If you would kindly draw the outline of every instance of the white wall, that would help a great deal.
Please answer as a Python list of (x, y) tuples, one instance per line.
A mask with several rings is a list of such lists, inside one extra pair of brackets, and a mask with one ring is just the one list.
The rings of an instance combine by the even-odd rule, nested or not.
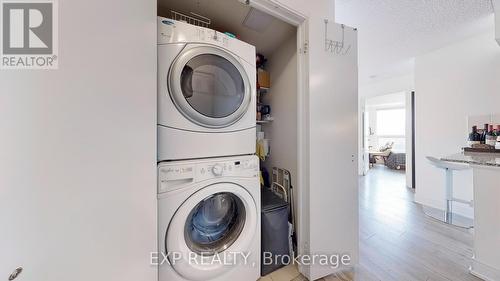
[(359, 92), (360, 98), (366, 98), (376, 96), (385, 95), (393, 93), (413, 90), (415, 85), (414, 79), (414, 75), (415, 74), (411, 73), (406, 75), (393, 77), (374, 81), (373, 82), (360, 84)]
[(365, 99), (365, 105), (367, 109), (389, 108), (394, 107), (404, 107), (405, 105), (405, 93), (406, 92), (402, 91), (400, 92), (392, 93), (388, 93), (388, 94), (371, 97)]
[(0, 71), (0, 198), (0, 279), (5, 280), (16, 266), (24, 266), (24, 271), (17, 280), (57, 281), (120, 280), (156, 280), (156, 268), (149, 266), (149, 253), (156, 250), (156, 69), (156, 0), (136, 1), (132, 0), (90, 1), (59, 0), (59, 70), (20, 71), (16, 70)]
[(271, 105), (274, 121), (268, 124), (262, 125), (266, 138), (270, 139), (270, 155), (265, 164), (269, 172), (272, 173), (272, 168), (277, 167), (284, 168), (290, 171), (292, 178), (291, 182), (294, 187), (297, 187), (297, 125), (297, 86), (295, 82), (297, 79), (297, 40), (296, 36), (292, 36), (277, 49), (268, 59), (267, 68), (271, 77), (271, 90), (263, 96), (265, 103)]
[(500, 8), (495, 12), (496, 24), (496, 36), (495, 36), (498, 43), (500, 46)]
[(495, 11), (495, 22), (496, 36), (495, 36), (498, 43), (499, 45), (500, 43), (500, 0), (493, 0), (494, 7)]
[[(469, 129), (467, 125), (467, 116), (498, 112), (500, 101), (500, 47), (495, 43), (493, 31), (486, 33), (426, 54), (416, 58), (415, 82), (416, 88), (416, 201), (425, 205), (443, 208), (444, 188), (444, 175), (426, 161), (425, 156), (432, 156), (439, 157), (459, 152), (466, 143)], [(472, 172), (460, 172), (455, 179), (457, 196), (466, 199), (472, 199)], [(466, 207), (461, 207), (457, 204), (456, 211), (471, 217), (473, 211)]]
[[(313, 2), (309, 2), (301, 0), (270, 0), (271, 2), (275, 2), (298, 12), (306, 16), (310, 19), (315, 21), (315, 25), (324, 20), (322, 19), (328, 19), (335, 22), (335, 0), (318, 0)], [(317, 31), (313, 31), (312, 33), (315, 38), (317, 34)], [(319, 18), (314, 19), (315, 15)], [(245, 0), (238, 0), (243, 1)]]

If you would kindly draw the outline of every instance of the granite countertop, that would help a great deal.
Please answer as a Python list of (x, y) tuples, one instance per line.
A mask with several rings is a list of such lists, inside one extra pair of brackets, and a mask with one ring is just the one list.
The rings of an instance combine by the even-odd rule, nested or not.
[(441, 158), (442, 161), (471, 164), (473, 165), (488, 166), (500, 167), (500, 153), (480, 153), (466, 152), (464, 153), (459, 153), (448, 156)]

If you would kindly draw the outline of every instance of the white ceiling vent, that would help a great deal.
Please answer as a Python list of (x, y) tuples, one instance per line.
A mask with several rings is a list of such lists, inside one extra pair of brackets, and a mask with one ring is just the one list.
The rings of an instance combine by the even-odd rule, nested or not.
[(274, 19), (273, 17), (257, 9), (253, 8), (251, 8), (245, 18), (243, 22), (243, 25), (253, 30), (258, 32), (262, 32), (267, 29), (273, 21)]

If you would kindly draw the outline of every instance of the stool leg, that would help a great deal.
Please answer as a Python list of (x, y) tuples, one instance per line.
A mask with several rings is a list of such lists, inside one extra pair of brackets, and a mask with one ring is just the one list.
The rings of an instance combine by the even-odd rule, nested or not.
[(452, 207), (453, 201), (453, 171), (449, 169), (446, 169), (446, 195), (445, 193), (446, 199), (445, 222), (450, 224), (452, 223), (453, 205)]

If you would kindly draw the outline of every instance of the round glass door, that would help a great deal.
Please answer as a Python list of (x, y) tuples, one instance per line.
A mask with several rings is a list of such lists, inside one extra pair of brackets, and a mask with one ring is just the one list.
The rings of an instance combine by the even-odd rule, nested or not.
[[(222, 257), (227, 253), (247, 252), (251, 250), (256, 238), (260, 235), (258, 231), (259, 214), (254, 198), (245, 188), (238, 184), (224, 182), (209, 185), (199, 190), (187, 198), (177, 210), (169, 223), (165, 236), (165, 253), (179, 253), (181, 258), (171, 263), (174, 270), (186, 279), (197, 281), (209, 280), (235, 269), (235, 267), (211, 262), (216, 257)], [(225, 257), (230, 264), (236, 257), (229, 255)]]
[(172, 99), (182, 114), (193, 122), (206, 127), (224, 127), (233, 124), (245, 113), (250, 101), (251, 92), (248, 78), (243, 67), (233, 56), (215, 47), (192, 47), (182, 52), (173, 65), (169, 74), (169, 88)]
[(197, 204), (188, 217), (185, 224), (184, 235), (186, 243), (190, 250), (198, 254), (211, 255), (224, 251), (237, 240), (245, 223), (246, 213), (242, 200), (233, 194), (224, 192), (212, 195)]

